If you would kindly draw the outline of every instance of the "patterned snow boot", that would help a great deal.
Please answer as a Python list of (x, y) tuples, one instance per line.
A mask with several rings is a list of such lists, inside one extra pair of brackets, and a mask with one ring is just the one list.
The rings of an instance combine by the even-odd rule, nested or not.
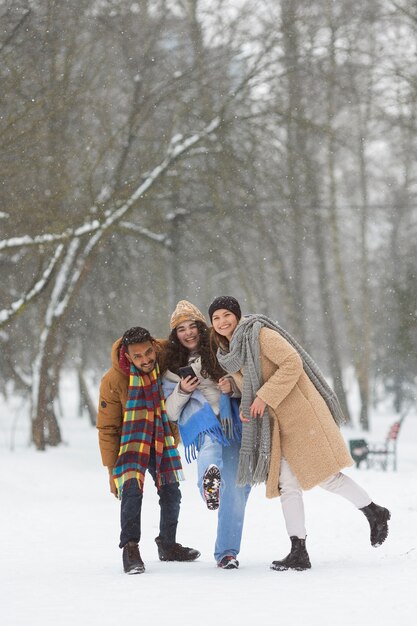
[(211, 464), (207, 469), (204, 474), (202, 483), (203, 489), (204, 498), (206, 502), (207, 508), (210, 510), (215, 510), (219, 508), (220, 492), (221, 476), (219, 468), (215, 465)]

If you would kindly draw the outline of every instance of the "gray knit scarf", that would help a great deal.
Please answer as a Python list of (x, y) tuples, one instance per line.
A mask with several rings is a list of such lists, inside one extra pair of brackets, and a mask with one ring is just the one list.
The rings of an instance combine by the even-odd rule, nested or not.
[(235, 330), (229, 348), (229, 353), (220, 348), (217, 352), (217, 357), (220, 364), (228, 373), (235, 373), (245, 367), (244, 371), (241, 410), (244, 416), (251, 420), (242, 424), (242, 439), (237, 480), (238, 485), (253, 485), (263, 482), (267, 479), (269, 468), (271, 444), (270, 417), (267, 409), (262, 418), (250, 418), (250, 407), (259, 389), (263, 384), (260, 361), (260, 349), (259, 334), (262, 327), (267, 327), (277, 332), (289, 342), (299, 354), (303, 362), (304, 370), (313, 384), (325, 401), (337, 425), (345, 421), (340, 405), (335, 394), (329, 386), (319, 368), (312, 358), (287, 331), (264, 315), (248, 315), (241, 320)]

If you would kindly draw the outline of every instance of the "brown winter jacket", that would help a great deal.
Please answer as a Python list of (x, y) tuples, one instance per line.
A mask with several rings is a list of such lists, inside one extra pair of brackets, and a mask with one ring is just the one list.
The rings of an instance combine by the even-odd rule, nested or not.
[[(127, 401), (129, 378), (121, 368), (119, 364), (119, 354), (121, 337), (113, 344), (111, 354), (112, 366), (104, 375), (101, 381), (97, 420), (99, 444), (103, 465), (109, 467), (113, 467), (118, 456), (120, 444), (120, 439), (124, 412)], [(175, 441), (178, 446), (179, 438), (178, 430), (175, 424), (170, 422), (171, 428)], [(157, 351), (160, 352), (163, 348), (163, 343), (157, 341)]]
[[(303, 489), (310, 489), (337, 472), (353, 463), (343, 438), (325, 402), (304, 371), (301, 358), (292, 346), (277, 332), (267, 328), (261, 328), (260, 335), (261, 369), (264, 382), (257, 394), (268, 406), (271, 417), (272, 439), (271, 464), (266, 486), (266, 496), (272, 498), (280, 495), (279, 486), (279, 477), (281, 456), (285, 457)], [(242, 372), (237, 372), (233, 377), (238, 387), (242, 390), (243, 379)]]

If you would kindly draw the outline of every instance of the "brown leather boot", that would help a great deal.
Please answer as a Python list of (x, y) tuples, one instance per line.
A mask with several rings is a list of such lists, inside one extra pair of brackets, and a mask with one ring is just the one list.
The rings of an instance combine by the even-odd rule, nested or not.
[(185, 547), (178, 543), (173, 544), (168, 546), (164, 544), (158, 536), (155, 540), (158, 547), (158, 553), (160, 561), (193, 561), (200, 556), (200, 552), (194, 548)]
[(144, 564), (140, 555), (138, 543), (134, 541), (129, 541), (123, 548), (122, 559), (123, 557), (123, 564), (125, 573), (130, 574), (139, 574), (145, 572), (145, 568)]

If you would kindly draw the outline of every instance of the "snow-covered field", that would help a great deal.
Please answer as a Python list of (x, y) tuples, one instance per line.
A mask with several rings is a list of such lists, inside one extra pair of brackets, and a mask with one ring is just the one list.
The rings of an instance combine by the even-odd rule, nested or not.
[[(0, 624), (4, 626), (87, 626), (118, 624), (218, 624), (255, 624), (363, 626), (413, 625), (417, 621), (417, 413), (406, 418), (399, 440), (399, 467), (397, 473), (352, 468), (346, 471), (367, 490), (375, 501), (391, 508), (390, 534), (385, 544), (377, 549), (370, 547), (367, 519), (347, 502), (318, 488), (305, 494), (308, 534), (307, 544), (313, 568), (306, 572), (274, 572), (269, 569), (270, 562), (287, 554), (289, 547), (278, 500), (266, 500), (263, 486), (253, 489), (248, 504), (239, 570), (223, 571), (216, 568), (212, 557), (217, 513), (207, 511), (197, 492), (194, 465), (185, 467), (187, 480), (182, 485), (183, 497), (178, 537), (182, 544), (199, 548), (203, 555), (195, 563), (163, 563), (158, 560), (154, 538), (158, 533), (159, 509), (153, 484), (149, 476), (145, 489), (141, 550), (146, 566), (146, 574), (129, 577), (123, 573), (118, 545), (120, 503), (108, 493), (107, 472), (101, 465), (95, 428), (76, 416), (77, 399), (69, 388), (61, 427), (67, 445), (41, 453), (27, 447), (27, 426), (19, 420), (14, 433), (10, 408), (0, 402), (0, 482), (2, 509), (0, 520)], [(370, 439), (382, 438), (393, 417), (384, 416), (375, 422)], [(353, 432), (344, 430), (347, 440)]]

